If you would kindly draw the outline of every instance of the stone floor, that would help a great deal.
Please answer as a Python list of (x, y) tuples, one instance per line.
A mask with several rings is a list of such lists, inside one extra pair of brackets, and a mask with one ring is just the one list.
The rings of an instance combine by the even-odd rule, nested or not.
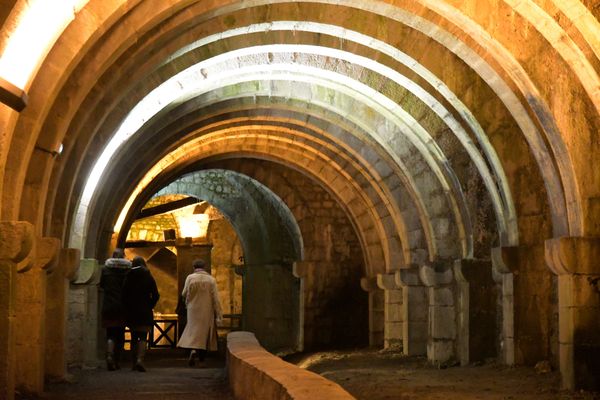
[(164, 350), (152, 350), (146, 361), (147, 372), (143, 373), (132, 371), (128, 362), (121, 370), (109, 372), (105, 368), (73, 370), (72, 383), (49, 383), (43, 396), (35, 397), (22, 394), (17, 396), (17, 400), (41, 399), (56, 400), (68, 400), (72, 399), (85, 400), (163, 400), (214, 399), (225, 400), (234, 399), (229, 389), (225, 374), (223, 358), (208, 358), (205, 367), (189, 367), (184, 353), (180, 351)]

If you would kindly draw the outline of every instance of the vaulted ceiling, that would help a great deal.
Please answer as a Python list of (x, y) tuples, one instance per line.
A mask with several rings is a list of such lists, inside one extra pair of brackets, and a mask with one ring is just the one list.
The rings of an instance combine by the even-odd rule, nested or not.
[(327, 190), (347, 213), (361, 244), (367, 274), (380, 273), (427, 260), (488, 257), (490, 247), (535, 243), (550, 237), (600, 235), (600, 173), (590, 167), (600, 159), (600, 30), (598, 1), (556, 0), (486, 1), (420, 0), (370, 1), (348, 0), (276, 1), (72, 0), (47, 8), (44, 1), (1, 1), (0, 76), (27, 93), (29, 103), (20, 113), (0, 104), (1, 219), (32, 221), (40, 235), (60, 237), (66, 246), (82, 248), (89, 257), (101, 257), (114, 233), (142, 207), (141, 201), (191, 170), (225, 159), (266, 160), (271, 169), (292, 168)]

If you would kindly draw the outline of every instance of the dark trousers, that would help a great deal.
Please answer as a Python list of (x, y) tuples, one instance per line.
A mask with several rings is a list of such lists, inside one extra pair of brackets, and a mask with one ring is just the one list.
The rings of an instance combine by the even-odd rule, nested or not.
[(124, 341), (125, 327), (124, 327), (118, 326), (120, 327), (108, 327), (106, 328), (106, 332), (107, 340), (112, 340), (115, 344), (115, 348), (118, 349), (122, 349), (123, 347)]

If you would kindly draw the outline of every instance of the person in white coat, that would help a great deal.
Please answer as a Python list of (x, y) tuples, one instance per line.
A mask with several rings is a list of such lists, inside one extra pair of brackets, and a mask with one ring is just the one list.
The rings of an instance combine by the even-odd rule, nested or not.
[(194, 272), (187, 276), (182, 293), (187, 309), (187, 323), (177, 345), (178, 347), (191, 349), (188, 361), (190, 366), (194, 366), (197, 360), (203, 363), (207, 351), (217, 351), (217, 324), (222, 322), (222, 313), (216, 281), (208, 272), (204, 270), (205, 262), (197, 258), (193, 263)]

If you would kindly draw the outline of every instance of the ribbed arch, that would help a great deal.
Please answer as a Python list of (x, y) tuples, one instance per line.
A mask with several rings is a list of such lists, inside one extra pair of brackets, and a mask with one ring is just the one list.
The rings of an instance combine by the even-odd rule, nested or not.
[[(458, 180), (447, 166), (444, 155), (422, 127), (406, 113), (384, 97), (359, 84), (349, 88), (346, 81), (332, 72), (325, 81), (321, 79), (323, 71), (310, 75), (311, 69), (305, 70), (299, 65), (297, 74), (291, 75), (290, 67), (270, 64), (261, 65), (259, 73), (255, 66), (251, 66), (247, 69), (234, 62), (235, 72), (231, 78), (226, 74), (214, 76), (209, 82), (240, 81), (240, 89), (227, 89), (220, 93), (220, 98), (228, 98), (227, 92), (231, 90), (235, 93), (239, 91), (255, 91), (257, 95), (266, 91), (277, 95), (279, 90), (283, 90), (285, 96), (294, 97), (298, 94), (306, 101), (325, 107), (332, 108), (369, 133), (396, 161), (399, 165), (403, 164), (400, 151), (409, 154), (413, 145), (423, 155), (424, 161), (433, 174), (428, 183), (416, 181), (414, 184), (421, 187), (420, 191), (425, 196), (425, 192), (436, 179), (441, 185), (451, 203), (460, 230), (466, 228), (470, 235), (470, 224), (466, 211), (459, 208), (464, 202)], [(200, 81), (198, 89), (191, 85), (196, 82), (195, 77), (204, 68), (204, 74), (210, 74), (210, 66), (198, 66), (197, 71), (190, 71), (188, 76), (172, 82), (171, 86), (185, 85), (186, 91), (171, 98), (173, 102), (178, 103), (200, 90), (216, 90), (217, 86), (203, 85), (204, 81)], [(150, 119), (157, 106), (149, 105), (150, 114), (140, 115), (138, 121), (126, 120), (122, 126), (123, 137), (131, 135), (143, 121)], [(291, 90), (291, 86), (285, 85), (280, 89), (270, 82), (279, 82), (290, 77), (296, 82), (305, 82), (319, 85), (313, 89), (309, 86), (299, 87), (295, 90)], [(169, 98), (170, 90), (155, 92), (156, 104), (160, 108)], [(87, 209), (94, 187), (87, 186), (79, 210)], [(461, 237), (469, 243), (462, 251), (468, 254), (472, 251), (470, 241), (463, 231)], [(269, 81), (259, 81), (260, 88), (252, 81), (268, 75)], [(370, 114), (372, 120), (362, 117)], [(404, 173), (411, 174), (407, 167)], [(378, 120), (377, 114), (384, 114)], [(405, 135), (411, 140), (403, 140)], [(144, 105), (140, 103), (140, 108), (144, 109)], [(94, 174), (99, 177), (99, 173)]]
[[(578, 200), (576, 199), (572, 199), (567, 201), (568, 205), (573, 205), (573, 210), (577, 209), (578, 207)], [(537, 164), (542, 165), (543, 165), (542, 169), (546, 168), (546, 166), (551, 169), (551, 165), (554, 163), (550, 161), (548, 162), (542, 162)], [(558, 191), (560, 192), (561, 190), (558, 186), (560, 186), (559, 184), (557, 187), (552, 186), (549, 191), (550, 192), (554, 193)], [(561, 213), (556, 211), (557, 209), (555, 206), (555, 210), (554, 214), (556, 218), (560, 219), (562, 214)], [(395, 12), (388, 15), (395, 17), (394, 18), (398, 19), (401, 13)], [(460, 19), (459, 16), (455, 16), (455, 15), (456, 14), (453, 13), (449, 14), (448, 18), (453, 18)], [(156, 14), (158, 15), (165, 16), (166, 14), (166, 9), (162, 9), (158, 11), (162, 12), (165, 11), (165, 14)], [(566, 150), (565, 152), (559, 150), (558, 155), (567, 154)], [(224, 7), (221, 11), (225, 12), (229, 12), (230, 10)], [(188, 5), (191, 5), (193, 3), (186, 3), (184, 6), (182, 3), (181, 7), (184, 7)], [(551, 196), (550, 195), (551, 199), (555, 198), (560, 198), (560, 196)], [(578, 213), (574, 211), (570, 215), (574, 215)], [(219, 13), (213, 13), (215, 14), (210, 14), (213, 16), (217, 15)], [(564, 159), (567, 163), (568, 165), (568, 159), (564, 158)], [(568, 182), (572, 182), (571, 180), (567, 179), (565, 180)], [(556, 231), (556, 226), (558, 226), (555, 222), (554, 226)], [(36, 219), (38, 217), (31, 217), (32, 219)], [(407, 4), (407, 9), (411, 8)], [(138, 11), (134, 9), (134, 14)], [(512, 85), (516, 80), (512, 81), (511, 82)], [(570, 220), (575, 220), (578, 218), (574, 218)], [(153, 23), (150, 21), (149, 26)], [(41, 201), (40, 200), (40, 204), (45, 202)], [(489, 81), (493, 83), (493, 79)], [(364, 7), (368, 7), (366, 5), (362, 8), (365, 9)], [(553, 119), (549, 118), (550, 122)], [(576, 193), (576, 190), (571, 192)], [(142, 5), (142, 7), (147, 7), (144, 5)], [(251, 3), (254, 4), (260, 4), (258, 3)], [(560, 164), (561, 160), (557, 163)], [(20, 187), (18, 184), (15, 186)], [(350, 4), (355, 5), (352, 3), (347, 3)], [(431, 5), (429, 6), (433, 7), (435, 6)], [(206, 7), (204, 6), (198, 6), (201, 7)], [(174, 14), (168, 14), (171, 15), (176, 15)], [(568, 174), (568, 171), (565, 173)], [(488, 76), (486, 76), (487, 80)], [(542, 104), (542, 108), (544, 107)], [(547, 119), (543, 119), (544, 121)], [(32, 182), (32, 184), (34, 183), (36, 182)], [(147, 8), (143, 8), (146, 9), (147, 11)], [(379, 5), (376, 6), (379, 7)], [(513, 106), (512, 103), (511, 106)], [(29, 147), (31, 147), (30, 144)], [(561, 171), (563, 171), (562, 168)], [(548, 182), (547, 179), (546, 182)], [(141, 7), (140, 10), (142, 9)]]
[[(130, 215), (139, 202), (138, 198), (144, 198), (146, 186), (153, 187), (170, 175), (169, 170), (191, 164), (203, 159), (249, 157), (266, 159), (292, 167), (320, 182), (340, 203), (348, 212), (351, 222), (355, 224), (357, 234), (364, 250), (366, 271), (372, 274), (385, 271), (386, 265), (394, 265), (396, 269), (404, 263), (397, 234), (402, 228), (385, 221), (384, 213), (390, 218), (389, 212), (375, 203), (377, 199), (370, 196), (356, 176), (351, 178), (348, 174), (353, 171), (353, 160), (335, 161), (327, 157), (328, 152), (318, 146), (328, 147), (325, 142), (310, 144), (316, 140), (310, 135), (301, 136), (298, 132), (292, 137), (286, 138), (285, 130), (280, 127), (273, 129), (263, 126), (253, 127), (248, 126), (241, 128), (227, 129), (221, 132), (217, 131), (190, 141), (172, 153), (165, 156), (162, 162), (156, 163), (159, 167), (149, 173), (141, 182), (132, 198), (132, 208), (128, 209)], [(98, 214), (102, 214), (102, 209), (97, 209)], [(340, 162), (344, 163), (343, 171)]]

